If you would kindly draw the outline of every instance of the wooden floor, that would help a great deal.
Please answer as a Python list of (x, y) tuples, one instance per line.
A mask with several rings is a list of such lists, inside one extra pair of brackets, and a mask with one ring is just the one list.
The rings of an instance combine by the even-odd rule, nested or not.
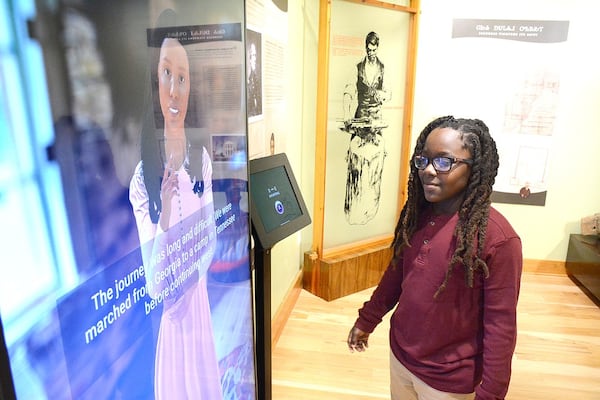
[[(518, 319), (519, 335), (514, 359), (511, 385), (507, 396), (507, 400), (569, 400), (600, 400), (600, 308), (589, 298), (566, 276), (523, 273)], [(350, 353), (346, 346), (347, 334), (357, 315), (357, 310), (370, 296), (372, 288), (329, 302), (325, 301), (303, 290), (272, 352), (272, 391), (274, 400), (352, 400), (389, 399), (388, 351), (388, 318), (371, 335), (369, 349), (363, 353)]]

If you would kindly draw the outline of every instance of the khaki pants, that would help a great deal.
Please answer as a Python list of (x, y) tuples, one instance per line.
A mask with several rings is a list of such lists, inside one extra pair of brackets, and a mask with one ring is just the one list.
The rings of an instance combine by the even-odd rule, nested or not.
[(465, 394), (448, 393), (437, 390), (431, 387), (413, 374), (398, 361), (390, 350), (390, 387), (392, 400), (471, 400), (475, 398), (475, 393)]

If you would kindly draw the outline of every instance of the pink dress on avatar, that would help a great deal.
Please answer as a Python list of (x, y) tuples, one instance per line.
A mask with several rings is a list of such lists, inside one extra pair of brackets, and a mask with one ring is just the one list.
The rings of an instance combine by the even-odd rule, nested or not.
[(141, 161), (137, 166), (130, 184), (130, 199), (136, 219), (144, 261), (148, 295), (144, 298), (148, 303), (153, 299), (163, 304), (163, 309), (157, 343), (155, 362), (155, 398), (174, 400), (180, 399), (209, 400), (218, 400), (223, 398), (213, 335), (213, 331), (207, 291), (206, 272), (209, 267), (215, 251), (216, 243), (212, 187), (212, 165), (207, 150), (203, 148), (202, 174), (205, 189), (200, 197), (193, 191), (194, 183), (183, 165), (178, 171), (179, 193), (173, 196), (169, 229), (165, 232), (150, 220), (148, 196), (144, 182)]

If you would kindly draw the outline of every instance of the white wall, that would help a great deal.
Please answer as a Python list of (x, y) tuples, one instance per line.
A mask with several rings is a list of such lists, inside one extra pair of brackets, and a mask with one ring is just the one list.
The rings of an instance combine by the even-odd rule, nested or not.
[[(560, 93), (561, 106), (553, 142), (553, 155), (549, 167), (546, 203), (544, 207), (501, 204), (494, 204), (511, 222), (523, 240), (525, 259), (565, 261), (569, 233), (579, 233), (579, 222), (582, 217), (600, 212), (600, 79), (600, 61), (595, 55), (597, 48), (597, 17), (600, 13), (600, 2), (584, 0), (565, 1), (537, 0), (453, 0), (420, 0), (422, 9), (418, 49), (416, 91), (414, 109), (413, 143), (422, 128), (432, 119), (441, 115), (453, 114), (460, 116), (481, 118), (476, 112), (483, 102), (478, 101), (469, 113), (456, 105), (463, 102), (470, 94), (448, 88), (460, 86), (460, 83), (446, 84), (457, 78), (448, 72), (449, 63), (464, 63), (479, 56), (476, 51), (470, 54), (448, 54), (443, 51), (451, 41), (452, 18), (495, 19), (570, 20), (567, 56), (564, 62)], [(314, 209), (314, 168), (319, 0), (289, 1), (290, 34), (289, 57), (289, 98), (290, 132), (298, 132), (298, 136), (290, 135), (288, 154), (309, 210)], [(274, 314), (289, 290), (302, 264), (303, 254), (310, 248), (312, 241), (312, 225), (297, 234), (277, 244), (272, 253), (272, 306)], [(519, 63), (520, 59), (489, 59), (489, 63)]]
[[(451, 39), (451, 35), (453, 18), (533, 20), (569, 20), (569, 29), (565, 55), (561, 69), (559, 100), (560, 104), (553, 136), (547, 180), (547, 199), (544, 207), (506, 204), (494, 204), (509, 220), (522, 238), (525, 259), (565, 261), (569, 233), (580, 233), (579, 224), (582, 217), (600, 212), (600, 72), (600, 58), (593, 55), (598, 47), (597, 16), (600, 12), (600, 3), (585, 0), (563, 1), (534, 0), (474, 1), (421, 0), (422, 13), (419, 34), (416, 89), (414, 109), (413, 144), (420, 131), (429, 121), (438, 116), (451, 114), (458, 116), (481, 118), (490, 125), (481, 115), (493, 110), (481, 109), (495, 103), (485, 98), (472, 98), (472, 92), (459, 90), (463, 82), (456, 82), (457, 75), (452, 72), (462, 64), (473, 62), (490, 65), (490, 69), (498, 70), (498, 63), (504, 64), (509, 74), (523, 60), (518, 57), (501, 57), (482, 60), (482, 53), (474, 47), (472, 52), (451, 53)], [(532, 52), (539, 48), (542, 44), (531, 46)], [(503, 75), (497, 78), (506, 81), (510, 76)], [(481, 39), (485, 41), (500, 39)], [(467, 88), (470, 82), (464, 82)]]
[[(316, 93), (316, 56), (318, 48), (318, 0), (292, 1), (288, 2), (289, 34), (287, 82), (288, 102), (288, 134), (286, 138), (286, 152), (308, 209), (312, 213), (313, 206), (314, 168), (314, 152), (316, 113), (315, 103)], [(276, 244), (271, 252), (271, 280), (272, 316), (276, 313), (299, 273), (302, 265), (304, 252), (310, 249), (312, 242), (312, 225)]]

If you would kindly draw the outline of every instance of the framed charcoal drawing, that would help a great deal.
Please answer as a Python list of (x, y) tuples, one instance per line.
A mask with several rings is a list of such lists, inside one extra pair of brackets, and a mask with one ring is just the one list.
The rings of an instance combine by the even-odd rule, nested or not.
[[(322, 0), (320, 6), (316, 155), (315, 160), (315, 193), (313, 217), (313, 241), (311, 250), (305, 254), (304, 287), (323, 298), (330, 299), (369, 287), (378, 277), (357, 280), (355, 275), (372, 263), (363, 257), (378, 257), (377, 266), (386, 264), (396, 222), (403, 203), (408, 170), (409, 149), (412, 112), (419, 2), (410, 0), (398, 2), (368, 1)], [(334, 294), (327, 281), (334, 282), (337, 287)], [(347, 262), (354, 266), (353, 272), (343, 266)], [(336, 267), (340, 268), (340, 276), (336, 272)]]

